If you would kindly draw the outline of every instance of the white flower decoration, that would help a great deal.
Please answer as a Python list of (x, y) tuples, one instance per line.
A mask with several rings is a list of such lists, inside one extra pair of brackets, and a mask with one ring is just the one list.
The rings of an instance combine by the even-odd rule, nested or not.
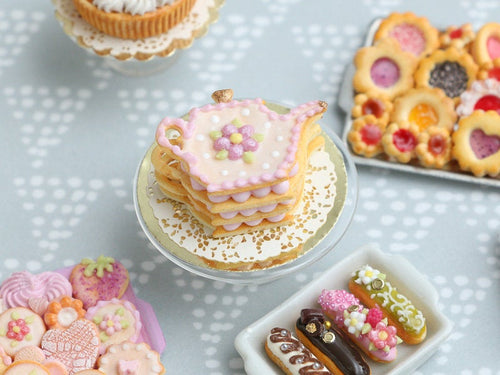
[(366, 265), (362, 267), (362, 268), (358, 270), (357, 274), (358, 278), (357, 277), (356, 282), (360, 282), (365, 285), (369, 285), (373, 281), (378, 278), (384, 279), (383, 278), (383, 274), (380, 273), (380, 271), (375, 269), (368, 265)]
[(349, 313), (345, 314), (344, 324), (347, 328), (348, 332), (354, 335), (358, 336), (363, 328), (365, 322), (366, 316), (363, 312), (354, 311)]

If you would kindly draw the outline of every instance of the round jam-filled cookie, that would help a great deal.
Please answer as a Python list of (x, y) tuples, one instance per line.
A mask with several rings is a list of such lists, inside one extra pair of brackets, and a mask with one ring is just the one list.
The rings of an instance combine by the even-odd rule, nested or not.
[(426, 335), (427, 330), (426, 321), (421, 311), (419, 311), (407, 297), (402, 294), (393, 286), (385, 274), (369, 265), (365, 265), (354, 271), (348, 283), (349, 290), (365, 305), (370, 308), (379, 307), (387, 318), (390, 324), (396, 327), (398, 336), (407, 344), (417, 344), (423, 341)]
[(316, 357), (314, 354), (292, 335), (290, 331), (284, 328), (276, 327), (272, 329), (267, 337), (265, 344), (265, 350), (270, 359), (274, 362), (288, 375), (298, 375), (310, 373), (317, 375), (326, 375), (331, 373)]
[(159, 354), (150, 348), (147, 344), (143, 343), (136, 344), (129, 342), (122, 343), (113, 345), (109, 347), (106, 353), (99, 358), (98, 369), (108, 375), (120, 375), (126, 373), (125, 370), (132, 374), (151, 375), (157, 375), (164, 374), (165, 370), (160, 361)]
[(495, 79), (495, 80), (500, 81), (500, 57), (493, 60), (483, 63), (480, 67), (477, 77), (478, 80)]
[(33, 361), (25, 360), (16, 361), (9, 366), (3, 374), (4, 375), (51, 375), (48, 369), (43, 365), (37, 362)]
[(361, 93), (374, 92), (385, 96), (391, 99), (413, 87), (414, 80), (413, 76), (418, 61), (411, 53), (402, 51), (396, 42), (390, 39), (379, 41), (373, 46), (360, 48), (357, 52), (354, 58), (354, 62), (356, 70), (353, 80), (353, 86), (356, 92)]
[(113, 298), (121, 298), (127, 289), (129, 281), (129, 275), (127, 270), (122, 264), (111, 257), (99, 256), (96, 261), (87, 258), (82, 260), (80, 264), (76, 265), (69, 276), (69, 280), (73, 288), (73, 297), (81, 300), (85, 309), (94, 306), (98, 301), (105, 300), (110, 300)]
[(372, 93), (363, 93), (359, 94), (354, 97), (354, 104), (351, 113), (353, 118), (357, 118), (365, 116), (372, 115), (382, 122), (386, 124), (389, 122), (390, 115), (393, 109), (393, 105), (391, 101), (386, 97), (377, 92)]
[(407, 163), (416, 156), (415, 151), (418, 141), (418, 136), (420, 132), (418, 126), (407, 122), (402, 122), (400, 123), (391, 123), (386, 129), (382, 138), (382, 145), (386, 154), (393, 157), (398, 161), (402, 163)]
[(84, 318), (86, 312), (83, 308), (83, 302), (78, 299), (74, 299), (69, 296), (64, 296), (58, 301), (53, 301), (50, 303), (44, 316), (44, 320), (48, 329), (59, 328), (68, 328), (75, 320)]
[(396, 40), (403, 51), (410, 52), (419, 59), (433, 52), (439, 45), (439, 34), (437, 29), (431, 25), (427, 18), (423, 17), (419, 17), (409, 11), (405, 13), (392, 13), (386, 18), (382, 20), (374, 36), (375, 42), (381, 39), (390, 38)]
[(474, 111), (479, 110), (485, 111), (492, 110), (500, 114), (500, 82), (495, 79), (485, 79), (487, 80), (473, 82), (470, 88), (460, 96), (461, 101), (457, 108), (457, 112), (459, 116), (463, 117), (471, 115)]
[(467, 49), (475, 37), (475, 33), (470, 23), (467, 23), (460, 26), (449, 26), (445, 31), (441, 33), (439, 39), (441, 48), (445, 49), (449, 47), (454, 47), (458, 49)]
[(458, 103), (460, 95), (469, 87), (475, 79), (478, 69), (477, 65), (469, 54), (464, 51), (460, 51), (453, 47), (443, 50), (437, 50), (429, 56), (421, 60), (418, 68), (415, 73), (415, 81), (417, 87), (436, 87), (442, 89), (448, 97), (454, 99), (455, 103)]
[(67, 369), (70, 375), (72, 375), (80, 371), (93, 368), (97, 360), (100, 343), (97, 328), (95, 324), (85, 319), (80, 319), (75, 321), (66, 329), (52, 329), (47, 331), (42, 338), (41, 347), (48, 360), (56, 360), (62, 363)]
[(500, 57), (500, 23), (490, 22), (492, 23), (487, 23), (482, 26), (477, 33), (471, 47), (471, 53), (476, 62), (480, 65)]
[(489, 175), (495, 177), (500, 174), (500, 115), (495, 111), (475, 111), (472, 115), (462, 118), (459, 122), (458, 128), (452, 135), (453, 142), (452, 155), (458, 161), (460, 168), (466, 171), (470, 171), (476, 176), (480, 177), (485, 175)]
[(20, 307), (24, 307), (29, 308), (38, 314), (42, 316), (50, 301), (65, 295), (71, 295), (72, 291), (71, 285), (67, 279), (59, 273), (50, 271), (37, 274), (31, 274), (28, 270), (14, 273), (3, 282), (0, 288), (0, 294), (4, 303), (7, 308)]
[(373, 157), (383, 152), (383, 149), (381, 141), (386, 127), (386, 124), (372, 115), (368, 115), (359, 118), (353, 121), (352, 125), (347, 137), (350, 143), (352, 148), (355, 153), (367, 157)]
[(436, 88), (422, 87), (423, 88), (412, 89), (398, 97), (394, 103), (394, 110), (391, 117), (391, 122), (401, 123), (406, 121), (417, 126), (422, 130), (430, 126), (442, 127), (447, 129), (452, 130), (457, 118), (454, 108), (454, 104), (453, 100), (447, 97), (442, 90)]
[(40, 344), (42, 337), (46, 330), (45, 325), (41, 317), (31, 310), (23, 307), (16, 307), (7, 310), (0, 315), (0, 345), (4, 348), (6, 353), (10, 356), (14, 356), (19, 351), (23, 348), (29, 346), (37, 346)]
[(437, 126), (431, 126), (421, 132), (418, 137), (418, 144), (415, 149), (417, 157), (421, 165), (430, 168), (435, 168), (442, 169), (451, 159), (451, 153), (452, 143), (450, 131), (445, 128), (435, 127)]
[(105, 352), (107, 347), (113, 344), (117, 344), (124, 341), (136, 342), (140, 333), (142, 326), (139, 313), (133, 304), (124, 300), (113, 299), (109, 301), (99, 301), (96, 306), (90, 308), (87, 312), (85, 318), (95, 323), (98, 328), (101, 344), (99, 352), (101, 354)]

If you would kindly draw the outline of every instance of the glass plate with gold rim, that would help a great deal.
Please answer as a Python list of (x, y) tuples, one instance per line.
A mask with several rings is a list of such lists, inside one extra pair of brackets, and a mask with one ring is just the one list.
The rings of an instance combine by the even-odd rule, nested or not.
[[(308, 168), (304, 190), (304, 199), (297, 209), (296, 217), (293, 223), (274, 229), (268, 229), (217, 239), (211, 238), (203, 228), (202, 224), (192, 217), (187, 209), (179, 210), (179, 203), (166, 198), (157, 186), (151, 161), (151, 153), (156, 144), (150, 147), (138, 167), (134, 181), (134, 205), (139, 222), (147, 237), (160, 253), (179, 266), (195, 274), (212, 279), (237, 284), (251, 284), (268, 282), (296, 271), (316, 261), (333, 249), (348, 228), (355, 210), (358, 191), (356, 170), (353, 162), (341, 140), (329, 129), (323, 126), (324, 150), (315, 152), (311, 157), (311, 163), (317, 163), (312, 168)], [(284, 263), (262, 269), (246, 270), (225, 270), (211, 267), (211, 256), (217, 257), (220, 252), (228, 253), (227, 258), (237, 255), (248, 254), (247, 258), (252, 258), (251, 252), (260, 253), (278, 248), (287, 249), (273, 256), (287, 256), (286, 252), (296, 250), (297, 244), (301, 247), (297, 255)], [(314, 191), (324, 185), (334, 190), (331, 200), (327, 200)], [(279, 113), (286, 113), (290, 110), (283, 106), (266, 102), (267, 106)], [(312, 222), (317, 224), (313, 232), (304, 230), (305, 223), (310, 226)], [(333, 170), (335, 174), (334, 180), (329, 178)], [(310, 233), (300, 237), (299, 232)], [(204, 251), (210, 247), (212, 251)]]

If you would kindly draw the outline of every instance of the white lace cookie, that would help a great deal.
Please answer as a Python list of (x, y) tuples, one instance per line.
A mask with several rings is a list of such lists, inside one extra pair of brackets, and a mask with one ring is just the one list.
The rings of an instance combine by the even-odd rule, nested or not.
[(123, 343), (112, 345), (108, 348), (106, 353), (100, 357), (98, 364), (98, 370), (108, 375), (132, 374), (141, 375), (160, 375), (166, 372), (160, 361), (159, 354), (150, 348), (147, 344), (143, 343), (136, 344), (129, 342), (123, 342)]

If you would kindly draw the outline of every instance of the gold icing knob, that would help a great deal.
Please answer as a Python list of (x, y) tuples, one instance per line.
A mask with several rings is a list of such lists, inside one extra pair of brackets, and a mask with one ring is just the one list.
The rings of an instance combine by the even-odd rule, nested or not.
[(329, 331), (323, 335), (322, 340), (326, 343), (333, 343), (335, 340), (335, 336), (333, 332)]
[(357, 305), (350, 305), (347, 309), (347, 310), (349, 313), (358, 311), (359, 310), (359, 306)]
[(306, 331), (312, 334), (316, 332), (317, 331), (316, 324), (314, 323), (311, 323), (307, 324), (305, 328), (306, 328)]
[(380, 290), (384, 288), (385, 284), (383, 280), (379, 278), (377, 278), (372, 281), (371, 285), (374, 290)]

